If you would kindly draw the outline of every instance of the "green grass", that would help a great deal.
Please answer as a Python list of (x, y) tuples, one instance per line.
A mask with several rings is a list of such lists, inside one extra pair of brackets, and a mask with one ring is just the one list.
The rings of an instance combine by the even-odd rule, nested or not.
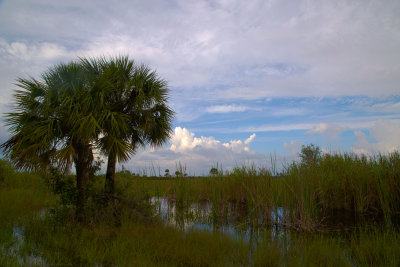
[[(183, 266), (290, 266), (400, 266), (400, 234), (396, 220), (400, 213), (400, 157), (398, 152), (387, 155), (380, 155), (369, 158), (347, 154), (341, 155), (325, 155), (313, 164), (294, 164), (287, 167), (280, 177), (273, 176), (268, 170), (255, 168), (254, 166), (238, 168), (228, 173), (206, 177), (150, 178), (135, 176), (126, 171), (118, 173), (116, 177), (117, 195), (128, 201), (105, 205), (97, 202), (95, 197), (90, 198), (87, 206), (89, 219), (86, 224), (75, 223), (73, 205), (62, 205), (69, 194), (53, 195), (40, 175), (16, 172), (6, 161), (0, 159), (0, 246), (2, 250), (0, 261), (0, 266), (24, 266), (35, 265), (27, 256), (42, 258), (50, 265), (83, 266)], [(176, 207), (184, 211), (192, 204), (201, 202), (213, 204), (209, 221), (217, 225), (229, 217), (232, 209), (236, 209), (240, 225), (245, 228), (250, 225), (255, 229), (265, 226), (262, 240), (255, 244), (247, 241), (246, 237), (231, 236), (217, 230), (211, 231), (194, 229), (186, 231), (167, 226), (158, 218), (152, 216), (152, 209), (147, 200), (154, 196), (165, 197), (174, 203)], [(385, 224), (372, 225), (367, 220), (358, 225), (355, 231), (333, 232), (327, 226), (330, 212), (338, 217), (350, 215), (359, 218), (365, 217), (380, 218)], [(94, 195), (102, 191), (104, 184), (104, 176), (99, 175), (92, 180), (90, 189)], [(279, 208), (283, 210), (279, 228), (282, 234), (278, 236), (275, 228), (271, 228), (276, 222), (271, 214)], [(13, 232), (16, 226), (23, 230), (24, 241), (20, 243)], [(39, 213), (44, 209), (48, 210), (44, 215)], [(342, 226), (336, 225), (338, 231)]]
[(100, 224), (90, 228), (80, 226), (70, 223), (54, 225), (53, 222), (46, 220), (33, 221), (26, 228), (27, 242), (32, 244), (33, 252), (43, 255), (52, 265), (92, 266), (96, 264), (124, 266), (203, 266), (211, 265), (216, 266), (232, 265), (247, 261), (246, 247), (243, 243), (218, 233), (211, 233), (195, 231), (184, 233), (173, 228), (165, 227), (161, 224), (151, 223), (141, 223), (126, 221), (119, 227), (112, 227)]
[[(158, 196), (166, 197), (174, 201), (179, 207), (189, 206), (191, 203), (205, 201), (213, 204), (213, 211), (214, 215), (223, 214), (230, 205), (235, 204), (245, 207), (251, 218), (258, 220), (260, 214), (267, 214), (278, 207), (284, 207), (286, 211), (285, 218), (286, 225), (300, 231), (312, 231), (320, 229), (327, 221), (329, 214), (352, 214), (356, 217), (370, 216), (384, 220), (388, 226), (400, 216), (400, 156), (399, 152), (367, 158), (350, 154), (324, 155), (314, 165), (296, 164), (289, 165), (280, 177), (271, 176), (271, 172), (264, 169), (258, 169), (253, 166), (237, 168), (230, 172), (223, 175), (195, 178), (187, 178), (151, 179), (135, 176), (117, 175), (117, 180), (123, 189), (133, 195)], [(270, 218), (264, 218), (267, 225)]]
[(43, 180), (40, 176), (27, 173), (16, 173), (9, 163), (4, 160), (0, 160), (0, 245), (1, 251), (0, 266), (17, 266), (22, 265), (18, 241), (16, 237), (13, 233), (14, 227), (18, 226), (22, 226), (40, 211), (55, 203), (56, 197), (50, 193), (44, 184)]
[(92, 266), (97, 264), (123, 266), (243, 266), (251, 265), (258, 266), (329, 266), (397, 266), (400, 262), (400, 233), (394, 229), (382, 232), (376, 228), (368, 228), (345, 235), (332, 233), (328, 234), (319, 234), (299, 233), (288, 231), (279, 237), (272, 234), (274, 230), (265, 230), (263, 240), (254, 247), (243, 239), (234, 238), (217, 231), (212, 232), (199, 230), (181, 231), (175, 228), (165, 226), (156, 221), (136, 221), (128, 218), (123, 219), (121, 225), (116, 227), (103, 222), (89, 227), (80, 225), (67, 220), (59, 215), (50, 215), (44, 218), (36, 217), (25, 225), (26, 247), (25, 251), (34, 255), (40, 255), (45, 258), (50, 265)]

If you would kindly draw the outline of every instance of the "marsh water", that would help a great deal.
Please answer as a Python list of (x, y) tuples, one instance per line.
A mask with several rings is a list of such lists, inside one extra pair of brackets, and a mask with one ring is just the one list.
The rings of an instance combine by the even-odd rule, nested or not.
[(237, 205), (229, 205), (222, 211), (218, 211), (214, 208), (212, 203), (207, 202), (197, 203), (193, 203), (189, 205), (180, 206), (177, 202), (164, 197), (153, 197), (150, 201), (155, 207), (156, 214), (160, 216), (165, 225), (174, 227), (184, 231), (197, 230), (211, 232), (219, 232), (244, 241), (249, 242), (252, 246), (256, 246), (265, 239), (273, 240), (289, 244), (289, 231), (283, 227), (280, 222), (285, 211), (282, 207), (277, 208), (273, 211), (270, 211), (269, 217), (273, 220), (272, 226), (266, 228), (261, 217), (257, 222), (250, 218), (247, 210)]
[[(230, 204), (222, 208), (213, 206), (213, 203), (207, 202), (200, 202), (182, 205), (183, 204), (165, 197), (152, 197), (149, 202), (154, 206), (156, 216), (159, 216), (165, 225), (177, 228), (186, 232), (191, 231), (201, 231), (213, 233), (220, 233), (245, 242), (249, 243), (248, 259), (249, 263), (252, 263), (253, 252), (264, 242), (276, 244), (283, 251), (290, 249), (292, 241), (297, 240), (296, 231), (284, 226), (285, 222), (284, 218), (288, 211), (282, 207), (276, 208), (260, 215), (258, 219), (254, 220), (254, 214), (250, 214), (245, 206)], [(21, 264), (28, 263), (33, 266), (48, 266), (46, 260), (39, 255), (29, 254), (22, 253), (25, 238), (23, 226), (16, 225), (13, 229), (13, 236), (16, 241), (13, 246), (8, 248), (12, 255), (16, 256), (18, 260)], [(335, 235), (340, 231), (341, 233), (352, 232), (365, 223), (365, 220), (357, 220), (350, 214), (341, 214), (342, 217), (336, 214), (332, 214), (328, 221), (331, 225), (335, 225), (336, 228), (329, 227), (334, 230), (324, 233)], [(47, 210), (43, 209), (39, 214), (40, 217), (46, 216)], [(375, 222), (378, 227), (383, 222), (379, 221), (368, 221), (369, 225)], [(348, 262), (353, 264), (349, 257)], [(5, 247), (0, 250), (4, 252)], [(267, 223), (265, 218), (269, 218)]]
[[(0, 250), (2, 254), (8, 254), (16, 257), (18, 262), (21, 266), (25, 265), (32, 266), (49, 266), (44, 258), (39, 255), (37, 255), (30, 253), (24, 253), (23, 250), (25, 239), (24, 226), (17, 224), (12, 227), (12, 235), (15, 241), (11, 246), (7, 248), (4, 245)], [(47, 209), (43, 209), (37, 214), (42, 218), (46, 216), (48, 211)]]
[[(165, 197), (153, 197), (150, 201), (155, 207), (156, 213), (162, 220), (166, 226), (171, 226), (186, 231), (204, 231), (212, 233), (223, 233), (241, 241), (248, 242), (248, 263), (252, 265), (254, 254), (265, 244), (274, 244), (279, 250), (282, 255), (290, 251), (292, 246), (298, 246), (300, 240), (304, 237), (310, 237), (307, 233), (304, 235), (292, 229), (285, 224), (289, 211), (283, 207), (279, 207), (259, 214), (256, 218), (245, 207), (232, 204), (224, 208), (222, 214), (219, 207), (215, 208), (212, 203), (206, 202), (183, 205)], [(349, 241), (359, 234), (359, 230), (365, 229), (371, 226), (375, 229), (381, 229), (384, 233), (385, 225), (383, 218), (372, 217), (358, 217), (353, 213), (334, 213), (326, 214), (323, 227), (319, 230), (319, 239), (323, 236), (330, 237), (335, 237), (339, 236), (345, 240)], [(355, 266), (359, 265), (349, 256), (351, 254), (348, 249), (342, 248), (342, 254), (345, 255), (346, 261), (350, 266)]]
[[(252, 214), (245, 206), (230, 204), (223, 208), (214, 208), (213, 203), (207, 202), (201, 202), (184, 205), (164, 197), (152, 197), (150, 200), (151, 204), (155, 206), (155, 213), (161, 218), (165, 225), (172, 226), (184, 231), (197, 230), (212, 232), (220, 232), (256, 245), (266, 239), (270, 241), (276, 241), (289, 242), (291, 231), (286, 219), (289, 211), (283, 207), (278, 207), (268, 211), (260, 212), (256, 215)], [(346, 235), (358, 230), (365, 225), (384, 228), (385, 224), (384, 219), (379, 217), (360, 217), (351, 212), (345, 213), (337, 213), (333, 212), (325, 215), (324, 224), (319, 231), (328, 235), (340, 233)]]

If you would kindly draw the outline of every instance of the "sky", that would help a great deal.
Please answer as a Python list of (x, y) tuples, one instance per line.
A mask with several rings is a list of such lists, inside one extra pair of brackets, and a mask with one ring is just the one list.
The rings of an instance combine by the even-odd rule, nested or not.
[[(55, 64), (75, 60), (79, 57), (91, 57), (128, 55), (137, 62), (146, 64), (167, 81), (170, 89), (169, 105), (177, 113), (173, 123), (174, 131), (169, 142), (161, 148), (144, 147), (138, 150), (128, 162), (123, 163), (124, 167), (134, 172), (153, 171), (163, 174), (166, 167), (173, 171), (180, 165), (186, 167), (188, 174), (198, 175), (207, 174), (212, 166), (226, 169), (251, 164), (261, 168), (282, 167), (297, 159), (302, 145), (317, 144), (324, 152), (365, 154), (388, 153), (400, 149), (400, 0), (373, 1), (252, 0), (246, 1), (232, 0), (210, 1), (195, 0), (165, 1), (108, 1), (0, 0), (0, 117), (13, 110), (13, 91), (17, 89), (14, 83), (17, 78), (37, 77)], [(2, 119), (0, 126), (0, 143), (11, 137)]]

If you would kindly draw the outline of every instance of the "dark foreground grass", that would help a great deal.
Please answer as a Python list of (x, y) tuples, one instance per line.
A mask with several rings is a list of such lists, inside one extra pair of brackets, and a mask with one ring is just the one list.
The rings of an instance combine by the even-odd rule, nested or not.
[(281, 265), (292, 266), (398, 266), (400, 263), (399, 248), (399, 233), (390, 231), (386, 233), (378, 232), (374, 230), (370, 231), (363, 230), (345, 238), (341, 236), (313, 235), (307, 235), (303, 234), (299, 235), (293, 234), (289, 247), (284, 250), (275, 242), (264, 242), (256, 251), (254, 258), (254, 264), (261, 266), (277, 266)]
[(40, 176), (26, 173), (16, 173), (10, 164), (4, 160), (0, 160), (0, 253), (0, 266), (20, 266), (22, 257), (19, 253), (19, 237), (15, 235), (15, 229), (21, 227), (35, 215), (50, 205), (55, 203), (56, 197), (48, 191)]
[(218, 232), (212, 233), (196, 231), (192, 231), (185, 233), (173, 228), (163, 226), (162, 224), (125, 221), (118, 227), (112, 227), (104, 224), (89, 228), (67, 223), (55, 226), (51, 220), (43, 219), (38, 221), (32, 221), (26, 228), (27, 243), (32, 245), (32, 252), (42, 255), (52, 265), (89, 266), (97, 265), (102, 266), (206, 266), (210, 265), (221, 266), (245, 265), (247, 261), (247, 251), (244, 243), (233, 239)]
[(347, 236), (314, 234), (287, 232), (287, 236), (271, 238), (271, 232), (266, 230), (267, 237), (255, 247), (251, 247), (249, 243), (231, 237), (218, 232), (212, 232), (193, 230), (185, 232), (154, 222), (149, 223), (125, 221), (117, 228), (103, 223), (90, 228), (72, 223), (55, 223), (51, 217), (35, 218), (25, 225), (26, 246), (25, 250), (31, 254), (43, 257), (49, 265), (88, 266), (238, 266), (366, 266), (400, 266), (400, 237), (398, 232), (394, 231), (381, 232), (373, 228), (358, 231)]
[[(117, 180), (119, 196), (138, 204), (101, 207), (93, 198), (88, 204), (89, 219), (86, 224), (75, 223), (73, 205), (64, 205), (48, 189), (40, 176), (26, 173), (16, 173), (5, 161), (0, 161), (0, 266), (97, 266), (301, 266), (400, 266), (400, 235), (394, 219), (399, 213), (399, 153), (389, 155), (365, 158), (348, 155), (325, 156), (315, 165), (294, 164), (288, 167), (281, 177), (272, 176), (267, 170), (250, 167), (239, 168), (222, 176), (197, 178), (148, 179), (131, 175), (127, 172), (118, 173)], [(260, 224), (259, 213), (264, 214), (261, 224), (275, 227), (265, 229), (265, 235), (259, 243), (250, 243), (244, 238), (233, 237), (219, 231), (193, 230), (184, 231), (166, 226), (156, 217), (152, 216), (151, 208), (146, 200), (153, 196), (164, 196), (183, 208), (200, 201), (211, 203), (213, 208), (211, 217), (219, 219), (233, 204), (246, 211), (243, 216), (254, 217)], [(346, 211), (360, 216), (369, 215), (380, 216), (387, 222), (383, 225), (362, 225), (355, 231), (323, 233), (319, 231), (327, 213), (334, 210), (338, 217)], [(268, 211), (284, 207), (279, 227), (287, 230), (277, 233), (277, 226)], [(103, 176), (92, 181), (94, 191), (103, 189)]]

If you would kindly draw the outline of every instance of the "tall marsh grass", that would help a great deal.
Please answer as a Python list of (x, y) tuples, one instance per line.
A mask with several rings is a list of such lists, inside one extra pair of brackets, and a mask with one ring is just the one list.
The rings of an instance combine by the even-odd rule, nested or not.
[(19, 250), (20, 246), (19, 237), (15, 235), (15, 229), (20, 229), (30, 218), (49, 206), (55, 203), (56, 197), (48, 191), (41, 176), (27, 173), (19, 173), (15, 171), (8, 161), (0, 159), (0, 266), (24, 266)]
[[(39, 175), (15, 172), (7, 162), (0, 160), (0, 266), (23, 266), (36, 265), (25, 256), (32, 255), (51, 266), (264, 266), (400, 266), (400, 236), (395, 220), (400, 214), (400, 157), (397, 151), (391, 154), (372, 157), (361, 157), (349, 154), (339, 155), (325, 155), (310, 164), (303, 162), (290, 165), (278, 176), (271, 171), (253, 166), (237, 168), (228, 173), (217, 173), (207, 177), (145, 178), (123, 171), (118, 173), (116, 178), (117, 196), (126, 201), (103, 207), (94, 197), (88, 201), (90, 219), (86, 225), (75, 223), (73, 205), (62, 205), (62, 198), (53, 194)], [(261, 224), (266, 227), (263, 238), (255, 245), (250, 241), (225, 234), (217, 230), (212, 231), (191, 229), (184, 231), (166, 225), (152, 214), (148, 201), (153, 196), (165, 197), (184, 210), (194, 203), (207, 203), (212, 207), (211, 218), (213, 222), (220, 222), (232, 215), (245, 220), (245, 224), (256, 227)], [(353, 232), (314, 232), (325, 228), (330, 211), (340, 216), (349, 213), (355, 216), (379, 216), (386, 222), (385, 227), (365, 225)], [(91, 188), (95, 193), (103, 189), (105, 176), (98, 176), (92, 182)], [(24, 242), (19, 245), (14, 229), (23, 229)]]
[(356, 217), (370, 216), (384, 220), (389, 227), (400, 215), (400, 152), (394, 152), (390, 154), (369, 157), (350, 154), (326, 154), (312, 161), (305, 161), (287, 166), (280, 176), (272, 175), (271, 171), (253, 166), (237, 168), (224, 174), (212, 175), (205, 177), (187, 177), (148, 179), (137, 177), (130, 180), (130, 187), (126, 190), (139, 194), (144, 192), (153, 196), (166, 197), (181, 207), (189, 206), (192, 202), (205, 202), (212, 203), (214, 217), (220, 217), (224, 215), (230, 206), (234, 205), (246, 211), (250, 219), (259, 223), (261, 213), (263, 216), (262, 223), (269, 224), (276, 224), (276, 219), (271, 218), (271, 214), (276, 214), (276, 208), (283, 208), (284, 212), (280, 216), (280, 223), (291, 228), (301, 231), (314, 231), (329, 223), (329, 214), (351, 214)]
[(328, 214), (332, 211), (339, 212), (351, 212), (357, 215), (366, 215), (383, 217), (388, 225), (400, 215), (400, 154), (397, 152), (386, 155), (379, 155), (371, 157), (352, 155), (353, 154), (333, 155), (325, 155), (314, 165), (293, 164), (287, 169), (284, 179), (291, 193), (286, 198), (286, 204), (292, 207), (298, 207), (300, 212), (304, 208), (304, 213), (313, 218), (318, 218), (323, 219), (324, 215)]

